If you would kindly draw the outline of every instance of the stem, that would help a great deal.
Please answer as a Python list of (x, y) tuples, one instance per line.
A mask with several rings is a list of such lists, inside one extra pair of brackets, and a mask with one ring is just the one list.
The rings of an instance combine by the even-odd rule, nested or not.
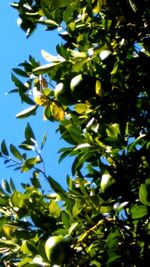
[(79, 238), (79, 242), (78, 240), (79, 243), (84, 241), (91, 233), (96, 231), (100, 225), (104, 224), (106, 221), (109, 222), (114, 222), (114, 219), (112, 218), (107, 218), (103, 219), (97, 222), (99, 223), (96, 224), (85, 232), (82, 238)]

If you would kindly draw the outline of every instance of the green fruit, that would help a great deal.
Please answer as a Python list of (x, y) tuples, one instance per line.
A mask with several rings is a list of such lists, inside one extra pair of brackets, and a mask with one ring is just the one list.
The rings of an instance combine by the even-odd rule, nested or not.
[(115, 59), (111, 51), (109, 50), (103, 50), (99, 55), (99, 56), (101, 60), (105, 65), (106, 67), (107, 65), (107, 71), (111, 71), (113, 68), (115, 61)]
[(104, 50), (99, 54), (101, 55), (99, 55), (102, 61), (107, 61), (109, 57), (110, 58), (112, 54), (113, 53), (109, 50)]
[(115, 179), (108, 173), (104, 174), (102, 176), (100, 185), (101, 189), (102, 192), (105, 193), (109, 192), (113, 187), (116, 183)]
[(78, 100), (87, 100), (91, 98), (95, 95), (95, 89), (96, 79), (87, 75), (81, 74), (79, 74), (72, 79), (70, 83), (70, 88), (73, 96)]
[(56, 85), (54, 92), (54, 96), (58, 102), (59, 101), (62, 105), (73, 105), (76, 101), (73, 97), (68, 89), (66, 89), (66, 86), (62, 83), (60, 83)]
[(67, 245), (68, 245), (66, 241), (63, 236), (53, 236), (49, 238), (48, 238), (45, 244), (45, 250), (47, 258), (53, 267), (54, 264), (59, 265), (63, 264), (66, 258), (67, 254)]

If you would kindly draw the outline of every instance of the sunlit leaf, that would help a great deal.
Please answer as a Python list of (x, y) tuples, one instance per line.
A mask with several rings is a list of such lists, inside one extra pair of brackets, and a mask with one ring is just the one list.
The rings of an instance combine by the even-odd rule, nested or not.
[(54, 68), (59, 64), (62, 64), (60, 62), (58, 63), (51, 63), (43, 65), (34, 69), (33, 73), (36, 75), (42, 74), (46, 73), (50, 71)]
[(98, 80), (96, 80), (95, 91), (98, 96), (102, 96), (103, 94), (103, 90), (101, 82)]
[(50, 106), (51, 113), (55, 120), (56, 120), (60, 121), (64, 119), (65, 115), (65, 113), (63, 107), (54, 102), (52, 102)]
[(54, 217), (54, 218), (58, 218), (60, 215), (60, 211), (61, 211), (56, 201), (52, 200), (49, 205), (49, 209), (50, 215)]
[(43, 137), (41, 145), (41, 150), (42, 150), (46, 142), (47, 138), (47, 134), (45, 133), (43, 136)]
[(80, 114), (85, 113), (87, 109), (87, 104), (81, 103), (77, 104), (76, 103), (75, 108), (76, 112)]
[(42, 55), (44, 59), (48, 61), (49, 62), (60, 62), (64, 61), (64, 58), (63, 58), (59, 56), (54, 56), (42, 49), (41, 52)]
[(21, 192), (17, 191), (16, 191), (12, 194), (11, 199), (11, 201), (13, 206), (16, 207), (20, 208), (24, 206), (24, 196)]
[(37, 107), (37, 105), (30, 107), (20, 112), (16, 115), (16, 118), (25, 118), (30, 116), (31, 115), (35, 115)]
[(22, 172), (26, 172), (33, 168), (36, 164), (41, 162), (41, 158), (40, 160), (39, 156), (31, 158), (30, 158), (24, 161), (23, 166), (22, 164), (21, 170)]

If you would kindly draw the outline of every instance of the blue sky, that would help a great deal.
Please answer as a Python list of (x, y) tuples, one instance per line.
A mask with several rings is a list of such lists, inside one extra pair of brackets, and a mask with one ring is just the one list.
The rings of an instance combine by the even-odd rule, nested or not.
[[(11, 70), (24, 60), (28, 60), (30, 54), (42, 63), (45, 63), (41, 55), (41, 48), (52, 54), (56, 54), (55, 46), (58, 41), (57, 34), (52, 32), (46, 32), (43, 27), (38, 28), (29, 39), (26, 39), (25, 33), (17, 26), (17, 12), (9, 6), (10, 0), (0, 0), (0, 29), (1, 33), (0, 56), (0, 67), (1, 71), (0, 86), (0, 143), (5, 138), (7, 146), (11, 143), (17, 146), (24, 138), (24, 129), (28, 121), (29, 122), (38, 140), (41, 140), (44, 133), (47, 132), (48, 141), (43, 154), (46, 156), (46, 165), (47, 173), (63, 184), (65, 183), (65, 178), (68, 173), (70, 174), (70, 161), (68, 159), (58, 165), (57, 161), (58, 157), (57, 150), (62, 147), (62, 143), (59, 139), (59, 136), (55, 134), (56, 125), (47, 121), (43, 121), (42, 116), (42, 111), (38, 112), (38, 116), (29, 117), (29, 119), (21, 120), (15, 118), (16, 114), (27, 107), (26, 105), (22, 105), (20, 100), (17, 94), (11, 94), (7, 95), (6, 93), (15, 87), (11, 80)], [(23, 182), (30, 176), (29, 174), (23, 175), (18, 172), (14, 172), (11, 168), (6, 169), (1, 158), (0, 160), (0, 180), (5, 179), (13, 178), (16, 184)]]

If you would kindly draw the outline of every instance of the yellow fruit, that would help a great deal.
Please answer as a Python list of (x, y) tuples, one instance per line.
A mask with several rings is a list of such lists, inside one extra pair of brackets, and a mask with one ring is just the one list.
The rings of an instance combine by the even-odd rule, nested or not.
[(47, 258), (53, 267), (54, 264), (59, 265), (63, 264), (67, 256), (67, 243), (64, 237), (62, 236), (52, 236), (48, 238), (45, 244), (45, 250)]

